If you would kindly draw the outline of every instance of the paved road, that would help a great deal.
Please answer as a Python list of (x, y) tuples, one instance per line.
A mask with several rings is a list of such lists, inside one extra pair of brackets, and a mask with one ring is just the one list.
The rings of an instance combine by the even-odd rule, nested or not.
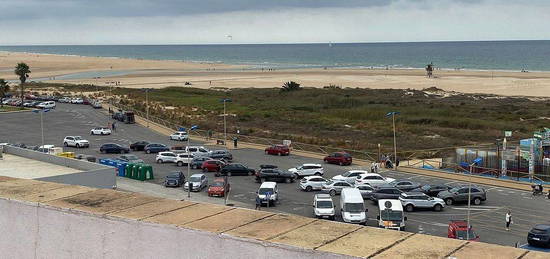
[[(483, 186), (488, 191), (488, 200), (480, 206), (475, 206), (471, 211), (472, 225), (484, 242), (506, 245), (524, 244), (527, 233), (532, 226), (538, 223), (548, 223), (550, 219), (550, 201), (541, 197), (533, 199), (529, 192), (489, 186)], [(65, 104), (58, 104), (58, 108), (54, 111), (44, 114), (45, 143), (61, 146), (63, 138), (67, 135), (81, 135), (91, 142), (90, 149), (67, 149), (76, 153), (91, 154), (100, 157), (115, 157), (119, 155), (101, 155), (97, 150), (102, 143), (112, 142), (127, 145), (132, 142), (142, 140), (173, 145), (178, 142), (171, 141), (165, 136), (137, 124), (129, 125), (118, 123), (117, 132), (110, 136), (89, 136), (89, 130), (95, 126), (105, 126), (111, 121), (107, 115), (88, 106)], [(0, 142), (22, 142), (28, 145), (39, 145), (41, 141), (40, 126), (40, 115), (33, 113), (20, 113), (0, 114)], [(417, 233), (422, 233), (446, 237), (449, 219), (465, 219), (467, 211), (466, 205), (447, 206), (443, 212), (423, 211), (407, 213), (408, 220), (406, 231)], [(291, 213), (311, 217), (312, 213), (311, 203), (315, 192), (308, 193), (300, 190), (297, 183), (282, 184), (280, 186), (281, 199), (275, 208), (268, 208), (272, 211)], [(232, 151), (235, 161), (257, 168), (262, 164), (275, 164), (284, 169), (311, 162), (320, 163), (315, 159), (293, 155), (287, 157), (269, 156), (255, 149), (239, 149)], [(238, 204), (253, 204), (255, 192), (259, 186), (252, 177), (236, 176), (231, 177), (232, 191), (230, 200)], [(148, 163), (153, 165), (156, 178), (153, 182), (160, 184), (166, 174), (177, 169), (185, 172), (187, 168), (179, 168), (172, 164), (155, 164), (154, 159), (155, 155), (148, 155), (142, 152), (133, 152)], [(452, 185), (463, 184), (443, 179), (415, 175), (394, 171), (387, 171), (384, 175), (398, 179), (409, 179), (422, 183), (444, 183)], [(325, 165), (325, 177), (329, 178), (350, 169), (359, 167), (352, 166), (342, 167), (334, 165)], [(505, 214), (508, 210), (512, 211), (514, 222), (510, 231), (505, 230), (504, 222)], [(368, 200), (369, 218), (375, 219), (378, 209)], [(368, 225), (375, 226), (377, 222), (370, 220)], [(208, 176), (211, 181), (214, 175), (209, 172)], [(204, 191), (193, 195), (207, 195)], [(201, 144), (199, 141), (191, 144)], [(338, 204), (338, 195), (335, 200)]]

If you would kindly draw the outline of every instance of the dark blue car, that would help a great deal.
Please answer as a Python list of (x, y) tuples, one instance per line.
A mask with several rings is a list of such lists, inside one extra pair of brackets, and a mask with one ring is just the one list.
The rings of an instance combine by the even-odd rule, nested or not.
[(124, 147), (118, 144), (112, 143), (105, 143), (107, 144), (103, 144), (100, 148), (100, 152), (103, 153), (129, 153), (129, 151), (130, 151), (128, 147)]
[(163, 152), (166, 151), (170, 151), (170, 150), (166, 145), (158, 143), (150, 143), (144, 147), (144, 151), (148, 154), (153, 153)]

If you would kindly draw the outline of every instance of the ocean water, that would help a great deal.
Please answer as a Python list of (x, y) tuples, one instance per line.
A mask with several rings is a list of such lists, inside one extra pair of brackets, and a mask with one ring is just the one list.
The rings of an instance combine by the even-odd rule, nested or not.
[(291, 68), (340, 67), (413, 68), (424, 68), (426, 64), (433, 62), (436, 67), (444, 69), (499, 70), (519, 71), (524, 69), (530, 71), (550, 71), (550, 41), (491, 41), (471, 42), (429, 42), (407, 43), (350, 43), (296, 44), (252, 44), (218, 45), (73, 45), (51, 46), (0, 46), (0, 50), (11, 51), (86, 56), (113, 57), (166, 60), (178, 60), (192, 62), (206, 62), (249, 65), (253, 68), (276, 68), (280, 69)]

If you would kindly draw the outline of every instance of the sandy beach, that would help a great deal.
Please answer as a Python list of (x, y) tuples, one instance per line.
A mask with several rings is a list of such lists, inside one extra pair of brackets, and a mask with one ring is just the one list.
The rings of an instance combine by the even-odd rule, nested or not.
[(82, 78), (48, 80), (48, 82), (83, 84), (111, 85), (117, 81), (121, 87), (141, 88), (145, 87), (156, 88), (172, 86), (184, 86), (185, 82), (190, 82), (193, 87), (207, 88), (211, 87), (240, 88), (266, 88), (279, 87), (287, 80), (297, 81), (305, 87), (323, 87), (331, 84), (343, 87), (357, 87), (379, 89), (422, 89), (435, 86), (444, 90), (468, 93), (479, 93), (512, 96), (527, 96), (550, 97), (550, 72), (537, 72), (469, 71), (435, 70), (435, 78), (426, 78), (424, 69), (301, 69), (266, 71), (248, 69), (244, 66), (240, 66), (214, 63), (195, 63), (180, 61), (151, 60), (71, 56), (6, 52), (0, 52), (0, 77), (9, 80), (17, 80), (12, 70), (18, 62), (26, 62), (32, 69), (30, 80), (44, 78), (50, 79), (75, 73), (101, 71), (123, 71), (120, 75)]

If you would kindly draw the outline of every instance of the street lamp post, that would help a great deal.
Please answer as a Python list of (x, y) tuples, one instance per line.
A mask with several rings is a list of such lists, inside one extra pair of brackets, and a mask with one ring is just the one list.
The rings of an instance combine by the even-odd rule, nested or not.
[(44, 135), (43, 118), (43, 113), (50, 111), (51, 110), (46, 108), (41, 110), (40, 109), (36, 109), (32, 111), (35, 113), (40, 113), (41, 136), (41, 138), (42, 148), (44, 145)]
[(190, 157), (189, 149), (190, 145), (190, 132), (193, 130), (198, 129), (198, 125), (194, 125), (190, 127), (187, 133), (188, 134), (187, 141), (187, 154), (188, 158), (187, 167), (187, 173), (188, 191), (188, 198), (190, 198), (190, 194), (192, 186), (190, 180), (190, 167), (191, 161), (189, 161)]
[(224, 145), (227, 146), (227, 130), (226, 115), (227, 117), (226, 108), (226, 103), (228, 102), (232, 102), (232, 100), (228, 98), (225, 98), (221, 100), (223, 102), (224, 110), (224, 115), (223, 113), (224, 121)]
[(393, 133), (394, 151), (394, 161), (395, 167), (397, 167), (397, 163), (396, 146), (396, 134), (395, 119), (395, 115), (397, 115), (401, 113), (399, 112), (394, 111), (386, 114), (386, 118), (387, 117), (391, 116), (392, 117), (393, 129)]
[(466, 235), (467, 239), (465, 240), (469, 240), (469, 236), (470, 232), (469, 233), (470, 227), (470, 217), (471, 197), (471, 182), (472, 170), (473, 166), (481, 162), (483, 160), (482, 159), (478, 157), (479, 158), (474, 159), (472, 164), (470, 164), (469, 172), (468, 187), (468, 201), (467, 220), (467, 228)]

